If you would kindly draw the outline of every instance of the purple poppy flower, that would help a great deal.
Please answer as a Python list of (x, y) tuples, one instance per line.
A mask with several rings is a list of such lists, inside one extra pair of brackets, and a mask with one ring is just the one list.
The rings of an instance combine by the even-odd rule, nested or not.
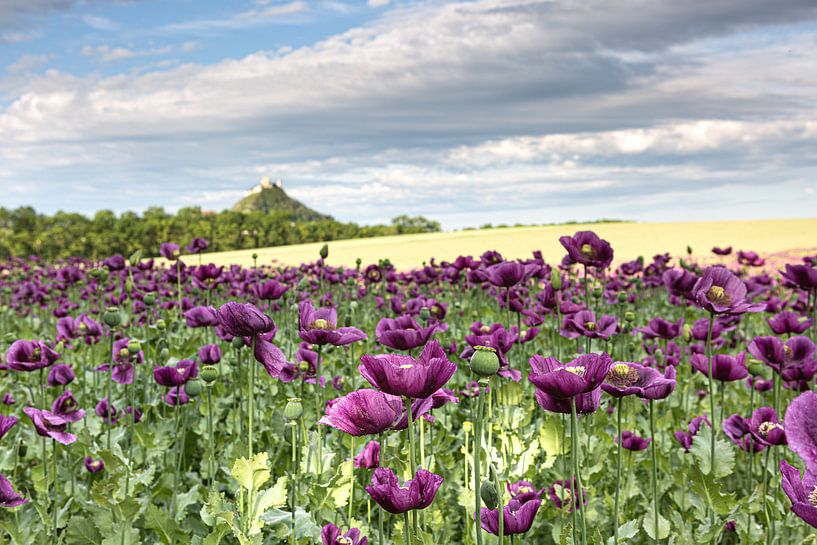
[(186, 248), (188, 252), (192, 254), (196, 254), (200, 253), (205, 250), (209, 247), (209, 243), (207, 239), (198, 237), (192, 239), (190, 243)]
[(675, 376), (675, 368), (668, 365), (663, 374), (656, 369), (633, 362), (617, 362), (610, 367), (605, 381), (601, 386), (606, 393), (618, 398), (630, 395), (635, 395), (640, 398), (654, 400), (666, 398), (674, 391), (676, 385)]
[(694, 299), (692, 291), (698, 279), (697, 276), (684, 269), (669, 269), (663, 273), (662, 278), (664, 285), (671, 295), (689, 300)]
[(446, 384), (457, 370), (457, 365), (449, 361), (444, 350), (435, 339), (426, 345), (418, 358), (393, 354), (365, 355), (361, 357), (362, 365), (358, 367), (361, 375), (374, 386), (389, 394), (414, 398), (427, 398)]
[(85, 411), (80, 408), (75, 398), (70, 390), (66, 390), (63, 394), (58, 397), (52, 404), (51, 411), (54, 415), (61, 417), (67, 421), (72, 423), (77, 422), (85, 417)]
[(534, 499), (539, 498), (546, 489), (537, 489), (531, 482), (522, 480), (511, 483), (506, 483), (506, 488), (508, 493), (512, 499), (516, 499), (522, 503)]
[(368, 338), (365, 333), (355, 327), (337, 327), (337, 312), (335, 308), (329, 307), (314, 308), (311, 301), (307, 300), (299, 303), (299, 332), (301, 339), (311, 344), (322, 345), (330, 344), (336, 346), (342, 346)]
[[(556, 480), (548, 489), (548, 495), (551, 500), (558, 509), (567, 507), (569, 512), (579, 508), (578, 487), (578, 482), (574, 479), (571, 484), (571, 480)], [(582, 489), (582, 501), (585, 506), (587, 503), (586, 490)]]
[(11, 483), (4, 475), (0, 474), (0, 507), (7, 508), (12, 508), (27, 503), (29, 500), (22, 497), (19, 493), (15, 492)]
[(208, 327), (219, 325), (219, 320), (216, 309), (212, 307), (198, 306), (185, 312), (184, 315), (187, 327), (193, 328)]
[(438, 489), (443, 481), (443, 477), (423, 469), (417, 470), (414, 479), (406, 481), (401, 487), (395, 473), (389, 468), (380, 467), (374, 470), (371, 483), (365, 487), (367, 492), (380, 507), (393, 514), (400, 514), (411, 510), (427, 508), (432, 502)]
[(374, 389), (361, 389), (350, 393), (335, 400), (326, 408), (326, 413), (317, 423), (328, 425), (354, 436), (375, 435), (392, 428), (400, 419), (403, 413), (403, 404), (399, 397), (393, 396)]
[(749, 420), (737, 414), (733, 414), (724, 420), (722, 424), (723, 431), (732, 442), (746, 452), (760, 452), (767, 446), (755, 440), (751, 433), (750, 424)]
[(585, 354), (565, 364), (553, 357), (544, 358), (539, 355), (532, 356), (529, 361), (531, 371), (528, 378), (539, 390), (551, 397), (559, 399), (569, 399), (580, 394), (588, 393), (598, 389), (606, 377), (613, 362), (607, 353), (599, 354)]
[(774, 333), (780, 335), (786, 334), (787, 335), (794, 334), (798, 335), (803, 333), (809, 329), (813, 323), (813, 319), (809, 318), (803, 318), (799, 315), (793, 312), (787, 311), (783, 311), (770, 318), (767, 318), (767, 322)]
[(107, 397), (100, 400), (95, 407), (95, 414), (104, 420), (106, 423), (114, 425), (118, 422), (116, 407), (111, 404)]
[(163, 397), (163, 401), (170, 406), (184, 405), (190, 402), (190, 397), (186, 393), (182, 387), (176, 387), (170, 389)]
[(204, 365), (211, 365), (218, 364), (221, 360), (222, 356), (222, 352), (218, 344), (208, 344), (210, 345), (205, 345), (200, 348), (198, 353), (200, 362)]
[(651, 319), (648, 326), (643, 328), (637, 328), (636, 331), (641, 332), (642, 336), (645, 340), (660, 339), (674, 339), (678, 337), (682, 331), (684, 322), (683, 317), (674, 323), (659, 317)]
[(373, 469), (380, 466), (380, 445), (378, 441), (373, 440), (368, 442), (358, 455), (354, 459), (354, 464), (355, 468)]
[(801, 519), (813, 527), (817, 528), (817, 476), (808, 469), (802, 479), (799, 470), (788, 464), (785, 460), (781, 460), (780, 467), (782, 478), (781, 484), (784, 491), (791, 501), (792, 505), (791, 510)]
[(752, 251), (743, 251), (739, 251), (737, 256), (739, 264), (749, 266), (757, 267), (765, 265), (765, 260), (760, 257), (756, 252)]
[(711, 252), (717, 255), (726, 256), (731, 254), (733, 249), (732, 246), (729, 246), (724, 248), (718, 247), (717, 246), (712, 248)]
[(780, 271), (783, 277), (792, 284), (801, 289), (808, 291), (817, 289), (817, 268), (807, 265), (797, 265), (785, 264), (785, 271)]
[(284, 382), (290, 382), (294, 375), (294, 366), (286, 360), (286, 356), (281, 349), (271, 342), (267, 340), (262, 335), (255, 338), (254, 355), (255, 359), (263, 365), (268, 375), (274, 378), (278, 378)]
[(288, 285), (280, 283), (276, 280), (269, 280), (255, 287), (255, 292), (258, 298), (264, 300), (277, 300), (290, 290)]
[(18, 423), (18, 418), (14, 416), (7, 416), (0, 414), (0, 440)]
[(404, 315), (395, 319), (385, 318), (381, 319), (377, 324), (375, 332), (377, 340), (380, 344), (384, 345), (396, 350), (407, 351), (426, 344), (438, 328), (434, 325), (423, 327), (410, 316)]
[(64, 386), (74, 381), (75, 377), (73, 369), (68, 364), (57, 364), (52, 366), (47, 377), (47, 382), (49, 386)]
[(6, 362), (9, 368), (18, 371), (31, 372), (52, 365), (60, 356), (43, 341), (33, 340), (16, 340), (9, 348), (6, 353)]
[[(715, 379), (724, 382), (739, 380), (746, 378), (748, 375), (748, 371), (746, 367), (746, 352), (742, 352), (735, 356), (720, 354), (712, 355), (713, 366), (712, 377)], [(693, 368), (701, 373), (705, 376), (709, 376), (709, 360), (705, 355), (696, 353), (691, 356), (690, 361)]]
[(769, 446), (782, 445), (787, 444), (786, 435), (783, 427), (780, 423), (777, 413), (772, 407), (760, 407), (753, 411), (751, 419), (748, 420), (749, 430), (753, 437), (762, 444)]
[[(521, 502), (517, 499), (511, 499), (503, 508), (503, 527), (504, 535), (514, 535), (526, 533), (530, 530), (531, 526), (541, 504), (541, 500), (537, 498), (525, 502)], [(480, 509), (480, 518), (481, 526), (486, 532), (499, 536), (499, 509), (490, 510), (484, 507)]]
[(763, 362), (779, 372), (786, 366), (800, 364), (810, 359), (817, 352), (817, 347), (808, 337), (796, 336), (791, 338), (784, 342), (775, 336), (758, 336), (749, 344), (748, 349), (750, 353)]
[(98, 473), (104, 470), (105, 466), (103, 459), (95, 460), (87, 455), (84, 459), (84, 465), (87, 471), (93, 474)]
[(103, 260), (102, 264), (106, 267), (111, 271), (118, 271), (123, 270), (126, 266), (126, 262), (123, 256), (118, 254), (116, 254)]
[(233, 302), (229, 302), (219, 307), (216, 313), (219, 324), (225, 332), (234, 337), (253, 337), (260, 334), (272, 331), (275, 327), (274, 321), (252, 304), (245, 304)]
[(575, 401), (576, 410), (577, 414), (589, 414), (595, 412), (599, 407), (601, 396), (601, 389), (599, 388), (588, 393), (584, 393), (576, 395), (571, 398), (560, 398), (554, 397), (537, 388), (535, 392), (536, 399), (541, 408), (549, 412), (564, 414), (571, 414), (571, 400)]
[(723, 267), (716, 266), (705, 269), (702, 276), (696, 283), (692, 291), (695, 299), (699, 306), (710, 313), (734, 315), (749, 312), (760, 312), (766, 309), (764, 304), (752, 304), (746, 301), (747, 290), (745, 284), (729, 270)]
[(198, 376), (198, 363), (193, 360), (181, 360), (174, 366), (156, 366), (153, 373), (155, 381), (160, 385), (167, 387), (178, 387), (183, 385), (191, 379)]
[(683, 431), (683, 430), (674, 432), (674, 436), (679, 443), (684, 447), (685, 452), (689, 452), (695, 437), (703, 424), (705, 424), (710, 427), (711, 426), (706, 415), (693, 417), (688, 426), (688, 431)]
[(616, 333), (617, 320), (614, 316), (602, 315), (597, 319), (595, 313), (589, 310), (583, 310), (574, 314), (565, 316), (562, 325), (562, 335), (568, 338), (574, 339), (580, 336), (592, 338), (597, 338), (606, 340)]
[(587, 266), (602, 269), (607, 268), (612, 263), (614, 252), (608, 241), (599, 238), (593, 231), (580, 231), (571, 236), (563, 236), (558, 240), (567, 251), (570, 258), (573, 262)]
[(525, 276), (525, 266), (519, 262), (513, 261), (507, 261), (487, 267), (487, 280), (495, 286), (500, 287), (509, 288), (514, 286), (520, 282)]
[(192, 273), (194, 285), (198, 288), (205, 290), (211, 289), (218, 284), (223, 272), (224, 267), (218, 267), (212, 263), (194, 268)]
[(368, 541), (367, 537), (362, 537), (359, 529), (355, 528), (350, 528), (347, 532), (342, 534), (340, 529), (333, 524), (329, 523), (322, 528), (321, 535), (322, 545), (367, 545)]
[(63, 445), (68, 445), (76, 441), (77, 437), (66, 431), (68, 423), (66, 419), (50, 412), (31, 407), (27, 407), (22, 410), (31, 419), (34, 424), (37, 434), (44, 437), (50, 437)]
[[(641, 451), (646, 449), (652, 440), (652, 438), (643, 438), (628, 430), (624, 430), (621, 435), (622, 437), (622, 448), (631, 451)], [(613, 441), (617, 444), (619, 438), (615, 437)]]
[(784, 426), (789, 446), (803, 461), (809, 473), (817, 475), (817, 393), (809, 391), (799, 395), (789, 404), (784, 417)]
[(175, 261), (179, 258), (180, 252), (180, 248), (178, 244), (171, 242), (165, 242), (160, 245), (160, 255), (170, 261)]
[(12, 405), (16, 403), (15, 399), (11, 394), (7, 392), (3, 396), (2, 400), (0, 400), (3, 404), (8, 405)]

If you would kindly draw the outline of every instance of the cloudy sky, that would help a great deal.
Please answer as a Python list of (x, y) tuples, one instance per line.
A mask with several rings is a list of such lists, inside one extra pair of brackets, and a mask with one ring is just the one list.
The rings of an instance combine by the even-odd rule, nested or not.
[(386, 221), (398, 213), (425, 214), (450, 228), (487, 223), (536, 223), (604, 217), (638, 220), (813, 217), (817, 208), (817, 7), (815, 0), (480, 0), (465, 2), (293, 0), (0, 0), (0, 206), (32, 205), (41, 212), (143, 209), (154, 204), (173, 210), (194, 204), (213, 211), (228, 207), (263, 175), (282, 178), (289, 194), (340, 219), (368, 223)]

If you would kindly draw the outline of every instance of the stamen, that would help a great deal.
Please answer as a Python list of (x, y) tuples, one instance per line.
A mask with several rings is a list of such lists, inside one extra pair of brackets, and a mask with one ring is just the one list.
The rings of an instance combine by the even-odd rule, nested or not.
[(706, 292), (706, 296), (708, 300), (714, 303), (725, 306), (731, 304), (731, 297), (729, 293), (725, 291), (723, 287), (714, 285)]

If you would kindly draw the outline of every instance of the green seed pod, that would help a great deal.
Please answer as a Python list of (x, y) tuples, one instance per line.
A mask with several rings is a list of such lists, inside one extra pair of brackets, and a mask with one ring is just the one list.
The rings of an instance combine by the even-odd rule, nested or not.
[(284, 415), (286, 419), (291, 421), (299, 419), (303, 414), (304, 410), (300, 398), (290, 398), (284, 409)]
[(253, 253), (251, 256), (253, 260), (257, 260), (258, 256), (258, 254), (257, 253)]
[(749, 372), (752, 376), (764, 376), (765, 371), (767, 366), (758, 360), (750, 359), (747, 368)]
[(231, 343), (233, 347), (234, 348), (238, 350), (242, 349), (245, 345), (244, 339), (241, 337), (233, 337)]
[(138, 354), (141, 350), (141, 344), (138, 340), (130, 339), (127, 348), (128, 353), (132, 355)]
[(552, 269), (551, 272), (550, 282), (554, 289), (555, 290), (561, 290), (562, 286), (562, 280), (561, 275), (557, 269)]
[(161, 361), (166, 361), (169, 357), (169, 351), (167, 347), (161, 349), (159, 356)]
[(358, 307), (359, 306), (357, 301), (351, 301), (349, 307), (350, 305), (350, 310), (355, 311)]
[(156, 301), (156, 295), (153, 293), (149, 293), (144, 295), (143, 301), (145, 305), (150, 307), (151, 306), (155, 305)]
[(475, 346), (473, 355), (470, 360), (470, 368), (477, 375), (485, 377), (493, 376), (498, 372), (500, 364), (496, 349), (484, 346)]
[(427, 321), (430, 317), (430, 310), (426, 307), (422, 307), (419, 315), (420, 317), (423, 321)]
[(595, 299), (599, 299), (603, 294), (603, 291), (601, 287), (594, 287), (592, 291), (592, 295)]
[(165, 330), (167, 327), (167, 325), (164, 319), (158, 319), (155, 325), (156, 325), (157, 329), (161, 330)]
[(184, 390), (187, 395), (192, 398), (198, 397), (202, 391), (203, 387), (201, 381), (197, 379), (191, 379), (184, 385)]
[(202, 380), (208, 384), (215, 382), (219, 377), (220, 372), (217, 366), (213, 365), (206, 365), (201, 368), (199, 375)]
[(634, 312), (630, 311), (628, 311), (624, 313), (624, 320), (628, 322), (632, 322), (635, 320), (635, 316)]
[(347, 314), (344, 319), (344, 326), (347, 327), (351, 327), (352, 323), (351, 315)]
[(109, 307), (104, 311), (103, 318), (103, 322), (110, 327), (114, 328), (120, 325), (121, 321), (121, 315), (117, 307)]
[(626, 302), (628, 297), (626, 293), (627, 292), (619, 292), (617, 296), (617, 299), (619, 303), (624, 303)]
[(329, 251), (328, 244), (324, 244), (321, 248), (319, 253), (321, 258), (325, 260), (326, 260), (329, 254)]
[(490, 481), (483, 481), (480, 488), (480, 494), (483, 504), (489, 509), (494, 509), (497, 507), (499, 499), (498, 492), (494, 484)]
[(355, 261), (357, 271), (359, 271), (361, 267), (362, 263), (362, 259), (358, 257)]
[(684, 324), (683, 329), (683, 338), (686, 343), (690, 342), (692, 338), (692, 329), (690, 325), (688, 324)]

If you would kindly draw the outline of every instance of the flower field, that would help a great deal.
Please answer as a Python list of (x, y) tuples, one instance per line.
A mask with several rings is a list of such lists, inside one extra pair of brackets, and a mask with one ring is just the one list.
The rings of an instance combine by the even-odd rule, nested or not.
[(637, 246), (633, 224), (600, 225), (591, 230), (550, 226), (534, 233), (544, 252), (507, 246), (483, 232), (459, 253), (440, 245), (437, 259), (428, 259), (431, 237), (375, 255), (343, 242), (309, 248), (310, 255), (291, 254), (270, 266), (272, 249), (256, 256), (204, 254), (208, 241), (196, 238), (184, 249), (172, 242), (161, 244), (161, 260), (115, 255), (97, 263), (77, 258), (49, 264), (34, 257), (0, 263), (0, 375), (0, 542), (18, 545), (289, 544), (359, 545), (506, 544), (804, 544), (817, 542), (817, 346), (817, 259), (810, 241), (814, 219), (765, 224), (754, 236), (739, 224), (715, 232), (690, 229), (669, 239), (659, 226)]

